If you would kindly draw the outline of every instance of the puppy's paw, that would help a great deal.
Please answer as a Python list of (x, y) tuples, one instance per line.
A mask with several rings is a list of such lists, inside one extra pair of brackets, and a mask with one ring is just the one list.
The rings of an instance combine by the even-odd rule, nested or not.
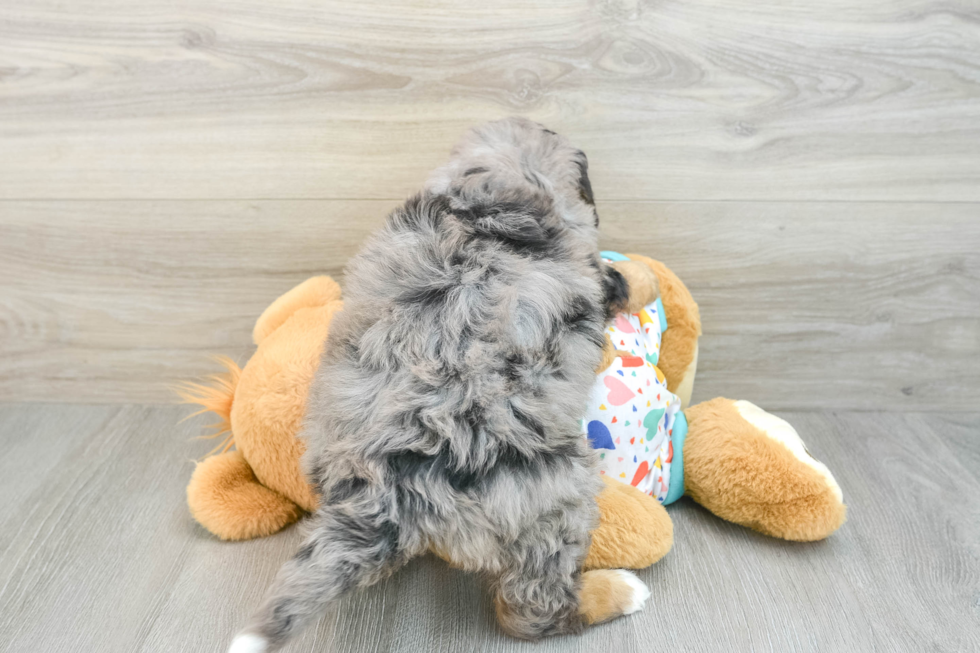
[(622, 615), (633, 613), (641, 609), (650, 595), (649, 588), (634, 574), (625, 570), (602, 569), (585, 572), (582, 576), (582, 584), (580, 594), (580, 612), (587, 623), (592, 624), (608, 621)]
[(228, 653), (266, 653), (269, 649), (268, 643), (263, 637), (253, 634), (245, 633), (235, 637), (229, 649)]

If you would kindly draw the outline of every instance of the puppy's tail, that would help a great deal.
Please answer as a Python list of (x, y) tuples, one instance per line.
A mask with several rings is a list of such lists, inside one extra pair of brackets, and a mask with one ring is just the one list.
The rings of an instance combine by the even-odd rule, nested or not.
[(268, 595), (245, 629), (234, 638), (228, 653), (265, 653), (277, 650), (301, 631), (311, 621), (321, 614), (328, 604), (342, 595), (346, 588), (342, 569), (323, 553), (315, 551), (308, 543), (281, 569)]
[(267, 597), (248, 625), (233, 641), (229, 653), (267, 653), (277, 650), (335, 601), (354, 588), (369, 586), (386, 577), (410, 558), (399, 544), (399, 527), (387, 518), (389, 512), (376, 501), (358, 501), (341, 505), (324, 506), (316, 515), (317, 528), (299, 550), (280, 570)]

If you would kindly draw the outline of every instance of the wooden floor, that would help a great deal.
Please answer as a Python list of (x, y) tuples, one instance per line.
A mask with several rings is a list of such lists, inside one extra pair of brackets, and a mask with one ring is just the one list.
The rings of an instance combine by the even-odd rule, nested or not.
[[(820, 544), (794, 544), (767, 538), (719, 520), (686, 499), (669, 509), (675, 524), (675, 548), (661, 562), (639, 573), (654, 592), (645, 611), (574, 637), (550, 640), (535, 646), (508, 639), (496, 630), (492, 608), (480, 581), (433, 558), (418, 559), (385, 583), (345, 599), (287, 651), (511, 652), (604, 651), (978, 651), (980, 642), (980, 414), (950, 416), (931, 413), (801, 412), (781, 414), (797, 426), (810, 451), (834, 470), (849, 505), (849, 520), (837, 534)], [(189, 456), (206, 450), (206, 443), (187, 441), (201, 429), (198, 421), (177, 422), (186, 413), (181, 407), (29, 405), (0, 408), (0, 433), (4, 433), (4, 454), (0, 460), (0, 643), (0, 651), (35, 653), (115, 651), (127, 652), (220, 652), (257, 604), (277, 568), (299, 546), (299, 528), (249, 543), (220, 543), (193, 522), (184, 505), (184, 486), (193, 465)]]
[(220, 651), (256, 604), (275, 570), (298, 543), (297, 530), (243, 545), (216, 542), (190, 520), (182, 494), (196, 458), (206, 452), (199, 419), (177, 424), (187, 411), (173, 405), (172, 383), (215, 371), (211, 353), (248, 360), (252, 322), (275, 297), (314, 273), (335, 275), (389, 210), (418, 188), (466, 126), (512, 114), (526, 115), (566, 134), (589, 155), (605, 247), (654, 255), (680, 273), (701, 306), (704, 327), (695, 400), (721, 395), (749, 399), (790, 419), (839, 478), (851, 519), (830, 541), (805, 545), (776, 542), (720, 521), (684, 500), (674, 507), (676, 550), (642, 575), (655, 592), (646, 612), (576, 637), (527, 646), (498, 634), (480, 582), (428, 558), (417, 561), (383, 585), (344, 601), (290, 651), (980, 651), (980, 13), (976, 0), (553, 0), (464, 3), (453, 0), (86, 0), (0, 0), (0, 652)]

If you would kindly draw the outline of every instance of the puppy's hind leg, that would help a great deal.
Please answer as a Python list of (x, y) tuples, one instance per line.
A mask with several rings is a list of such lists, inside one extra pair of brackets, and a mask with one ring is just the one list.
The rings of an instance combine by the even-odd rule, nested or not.
[(532, 639), (565, 633), (574, 633), (589, 625), (605, 621), (639, 610), (649, 595), (649, 590), (636, 576), (626, 570), (596, 570), (582, 573), (580, 569), (588, 547), (589, 537), (584, 519), (578, 526), (565, 513), (542, 518), (504, 553), (505, 571), (496, 578), (496, 610), (499, 624), (508, 634), (521, 639)]
[(330, 604), (352, 589), (371, 585), (386, 577), (409, 560), (412, 555), (402, 544), (404, 534), (391, 517), (392, 513), (387, 502), (362, 495), (339, 504), (322, 506), (317, 512), (315, 530), (291, 560), (281, 568), (265, 600), (248, 625), (233, 641), (229, 653), (265, 653), (277, 650)]

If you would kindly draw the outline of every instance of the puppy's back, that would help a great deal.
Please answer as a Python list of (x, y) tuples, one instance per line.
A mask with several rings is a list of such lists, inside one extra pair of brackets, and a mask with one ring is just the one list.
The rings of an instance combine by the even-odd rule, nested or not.
[[(312, 394), (307, 430), (312, 457), (374, 459), (381, 469), (391, 464), (385, 459), (408, 452), (444, 456), (447, 466), (478, 476), (508, 452), (542, 452), (554, 447), (578, 446), (577, 416), (585, 402), (603, 338), (603, 296), (594, 249), (562, 216), (548, 192), (535, 186), (520, 191), (479, 187), (462, 192), (418, 195), (394, 213), (349, 266), (346, 304), (331, 332), (326, 356)], [(337, 473), (322, 475), (328, 486)]]

